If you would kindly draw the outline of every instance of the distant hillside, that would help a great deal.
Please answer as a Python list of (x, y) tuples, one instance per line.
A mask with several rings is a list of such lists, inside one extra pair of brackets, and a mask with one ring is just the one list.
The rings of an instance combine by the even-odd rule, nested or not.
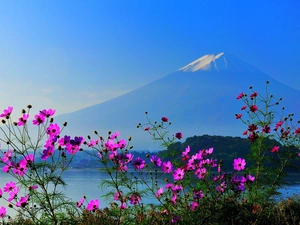
[[(233, 161), (236, 157), (246, 158), (249, 153), (250, 153), (251, 143), (248, 139), (239, 137), (224, 136), (220, 136), (214, 135), (215, 136), (207, 135), (200, 136), (195, 136), (187, 138), (185, 142), (177, 142), (169, 146), (168, 150), (160, 151), (159, 156), (163, 157), (167, 152), (172, 150), (176, 150), (176, 159), (181, 160), (181, 152), (184, 151), (187, 146), (190, 146), (191, 151), (190, 154), (191, 155), (198, 153), (200, 150), (212, 148), (214, 149), (213, 154), (210, 156), (214, 159), (223, 160), (223, 165), (226, 169), (231, 170)], [(265, 146), (270, 146), (270, 150), (274, 146), (281, 146), (281, 144), (275, 140), (267, 139), (264, 143)], [(174, 158), (170, 158), (166, 157), (165, 160), (174, 160)], [(284, 150), (284, 146), (280, 149)]]

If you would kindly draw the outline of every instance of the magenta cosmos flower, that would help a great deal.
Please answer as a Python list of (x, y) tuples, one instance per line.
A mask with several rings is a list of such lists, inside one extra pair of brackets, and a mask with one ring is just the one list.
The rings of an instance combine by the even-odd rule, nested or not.
[(4, 110), (2, 114), (0, 114), (0, 117), (8, 117), (8, 119), (11, 114), (13, 110), (13, 107), (9, 106), (8, 108)]
[(96, 200), (91, 200), (87, 206), (87, 210), (92, 211), (94, 211), (99, 208), (100, 202), (98, 199), (94, 199)]
[(18, 123), (16, 124), (19, 126), (24, 126), (26, 123), (29, 117), (29, 114), (23, 114), (21, 118), (20, 116)]
[(139, 157), (135, 159), (133, 163), (134, 168), (138, 170), (142, 170), (145, 166), (145, 161)]
[(279, 146), (275, 146), (271, 149), (271, 153), (278, 152), (279, 150)]
[(34, 125), (40, 126), (39, 125), (43, 123), (44, 123), (46, 117), (42, 114), (37, 114), (36, 116), (35, 114), (35, 119), (32, 121)]
[(40, 111), (40, 115), (47, 117), (53, 116), (55, 114), (56, 110), (50, 109), (46, 110), (45, 108), (44, 110)]
[(162, 169), (164, 173), (168, 173), (172, 172), (172, 166), (173, 166), (171, 162), (169, 161), (167, 162), (163, 162), (162, 165)]
[(184, 175), (184, 170), (180, 168), (177, 169), (173, 171), (175, 172), (172, 174), (174, 179), (175, 180), (179, 180), (183, 179)]
[(176, 138), (180, 140), (180, 138), (181, 140), (183, 136), (181, 132), (177, 132), (175, 135)]
[(238, 159), (234, 159), (233, 165), (234, 169), (235, 170), (240, 171), (245, 169), (246, 163), (245, 159), (239, 158)]
[(151, 156), (150, 160), (153, 164), (157, 166), (161, 166), (162, 162), (160, 158), (157, 156)]
[(168, 118), (167, 117), (163, 117), (161, 118), (162, 122), (168, 122)]
[(2, 206), (1, 208), (0, 206), (0, 218), (2, 218), (6, 216), (6, 208)]
[(19, 201), (20, 202), (17, 202), (16, 206), (19, 207), (25, 207), (26, 206), (29, 199), (29, 195), (24, 196), (26, 197), (21, 197)]
[(140, 203), (141, 199), (139, 195), (136, 194), (132, 194), (129, 199), (130, 200), (130, 204), (136, 205)]
[(81, 207), (81, 206), (84, 202), (84, 198), (82, 197), (77, 203), (76, 201), (76, 206), (77, 208)]

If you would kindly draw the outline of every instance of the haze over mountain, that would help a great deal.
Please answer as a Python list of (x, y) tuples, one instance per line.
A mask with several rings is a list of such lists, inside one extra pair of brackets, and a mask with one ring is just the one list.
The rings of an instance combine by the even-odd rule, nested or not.
[(246, 128), (241, 121), (235, 120), (235, 113), (241, 113), (240, 109), (243, 103), (236, 100), (237, 95), (242, 92), (251, 93), (248, 86), (253, 86), (254, 90), (264, 95), (266, 91), (266, 81), (270, 82), (268, 91), (278, 98), (282, 97), (284, 100), (278, 109), (285, 105), (286, 113), (299, 113), (300, 103), (300, 91), (294, 89), (276, 81), (261, 71), (234, 56), (223, 53), (206, 55), (181, 68), (177, 71), (135, 90), (105, 102), (70, 113), (62, 115), (56, 117), (56, 121), (62, 122), (67, 121), (69, 125), (64, 132), (69, 134), (86, 136), (90, 133), (91, 137), (95, 129), (101, 136), (106, 137), (107, 131), (120, 131), (120, 138), (133, 137), (132, 142), (134, 149), (149, 150), (157, 149), (158, 145), (153, 142), (147, 133), (135, 127), (140, 122), (146, 122), (145, 111), (149, 112), (149, 118), (153, 121), (155, 120), (160, 121), (162, 116), (167, 116), (172, 123), (170, 129), (170, 134), (180, 131), (185, 137), (205, 134), (231, 136), (241, 136), (241, 134)]

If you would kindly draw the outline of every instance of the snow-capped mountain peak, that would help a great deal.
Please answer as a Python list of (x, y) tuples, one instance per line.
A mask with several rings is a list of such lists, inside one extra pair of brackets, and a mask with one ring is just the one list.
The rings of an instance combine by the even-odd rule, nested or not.
[[(180, 70), (186, 72), (194, 72), (200, 70), (215, 70), (219, 71), (216, 61), (216, 59), (217, 59), (224, 55), (224, 52), (220, 52), (222, 53), (216, 54), (217, 55), (211, 54), (205, 55), (198, 59), (183, 67), (178, 70)], [(227, 62), (226, 63), (226, 59), (224, 56), (224, 66), (226, 66)]]

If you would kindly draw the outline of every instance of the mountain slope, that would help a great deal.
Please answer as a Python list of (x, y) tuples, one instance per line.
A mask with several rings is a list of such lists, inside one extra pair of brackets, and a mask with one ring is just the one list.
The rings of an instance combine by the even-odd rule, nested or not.
[(71, 113), (59, 116), (55, 119), (62, 122), (67, 121), (71, 127), (65, 131), (70, 133), (84, 135), (92, 134), (93, 130), (97, 130), (101, 135), (106, 136), (107, 130), (116, 131), (120, 131), (122, 137), (133, 136), (133, 144), (136, 149), (151, 149), (156, 148), (152, 141), (143, 131), (136, 129), (136, 125), (140, 122), (146, 122), (144, 112), (148, 110), (150, 119), (159, 120), (163, 116), (167, 116), (172, 123), (171, 132), (182, 131), (185, 137), (195, 135), (209, 134), (226, 135), (239, 135), (246, 129), (240, 121), (236, 121), (234, 114), (240, 112), (241, 102), (236, 100), (236, 96), (242, 92), (248, 92), (250, 84), (260, 93), (265, 93), (266, 81), (270, 81), (270, 91), (277, 97), (283, 97), (288, 112), (296, 112), (300, 107), (299, 101), (300, 97), (300, 92), (276, 81), (264, 73), (233, 56), (222, 53), (215, 55), (206, 55), (171, 74), (128, 93), (108, 101)]

